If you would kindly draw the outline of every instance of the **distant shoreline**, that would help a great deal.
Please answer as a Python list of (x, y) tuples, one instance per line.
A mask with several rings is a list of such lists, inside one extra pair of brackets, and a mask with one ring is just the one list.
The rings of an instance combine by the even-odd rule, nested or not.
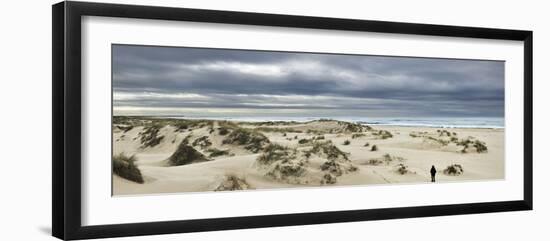
[[(266, 117), (236, 117), (232, 118), (214, 117), (203, 117), (181, 116), (155, 116), (133, 115), (114, 115), (113, 117), (147, 118), (158, 119), (206, 120), (223, 121), (229, 121), (245, 123), (277, 122), (300, 123), (307, 123), (307, 122), (328, 120), (341, 121), (373, 126), (392, 127), (392, 126), (397, 127), (440, 128), (459, 129), (504, 129), (506, 126), (488, 124), (484, 125), (466, 124), (459, 124), (447, 123), (443, 124), (439, 123), (415, 123), (413, 118), (406, 118), (407, 120), (401, 122), (409, 122), (407, 123), (396, 123), (400, 122), (399, 118), (391, 117), (393, 118), (386, 118), (392, 120), (386, 122), (378, 120), (369, 121), (361, 120), (356, 120), (360, 117), (343, 118), (333, 117), (329, 118), (317, 117), (274, 117), (270, 119)], [(465, 121), (476, 120), (478, 121), (486, 118), (443, 118), (445, 117), (436, 119), (446, 120), (450, 122), (453, 119), (458, 119), (464, 122)], [(503, 118), (489, 117), (485, 119), (502, 119), (503, 122)], [(433, 118), (426, 118), (422, 121), (428, 120)]]

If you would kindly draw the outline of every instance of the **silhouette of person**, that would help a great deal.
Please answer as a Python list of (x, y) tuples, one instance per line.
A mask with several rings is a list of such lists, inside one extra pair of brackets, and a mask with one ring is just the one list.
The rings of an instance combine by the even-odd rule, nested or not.
[(431, 178), (431, 182), (435, 182), (435, 176), (437, 172), (435, 167), (433, 164), (430, 170)]

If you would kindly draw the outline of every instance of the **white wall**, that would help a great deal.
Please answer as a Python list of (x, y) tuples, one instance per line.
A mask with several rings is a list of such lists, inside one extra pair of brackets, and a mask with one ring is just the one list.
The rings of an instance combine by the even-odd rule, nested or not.
[[(543, 153), (549, 131), (550, 118), (545, 103), (550, 103), (549, 84), (550, 75), (547, 60), (550, 56), (550, 25), (545, 1), (485, 1), (391, 0), (371, 2), (364, 1), (276, 0), (267, 1), (241, 0), (160, 0), (154, 1), (121, 0), (112, 2), (177, 6), (197, 8), (307, 15), (379, 20), (534, 30), (534, 96), (535, 101), (534, 140), (534, 175), (535, 211), (396, 220), (247, 230), (155, 236), (154, 240), (293, 240), (300, 238), (319, 240), (399, 240), (428, 240), (433, 238), (448, 240), (547, 240), (547, 230), (550, 213), (550, 174), (550, 161)], [(10, 1), (2, 4), (0, 18), (0, 59), (1, 63), (0, 74), (0, 127), (0, 240), (54, 240), (49, 235), (51, 214), (51, 162), (51, 5), (54, 1), (34, 0), (30, 1)], [(151, 240), (152, 237), (133, 237), (119, 240)]]

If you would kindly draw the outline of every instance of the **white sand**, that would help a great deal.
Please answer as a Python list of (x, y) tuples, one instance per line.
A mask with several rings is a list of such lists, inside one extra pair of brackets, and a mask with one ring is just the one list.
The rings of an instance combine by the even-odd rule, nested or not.
[[(471, 136), (487, 144), (488, 152), (478, 153), (469, 148), (469, 153), (460, 153), (462, 148), (452, 143), (445, 146), (424, 137), (412, 137), (408, 134), (428, 133), (422, 135), (440, 138), (437, 132), (438, 128), (387, 126), (372, 126), (377, 130), (386, 130), (393, 134), (393, 138), (381, 139), (370, 132), (365, 132), (366, 136), (351, 139), (352, 133), (324, 134), (326, 140), (330, 140), (341, 150), (347, 153), (351, 162), (358, 170), (338, 177), (337, 183), (330, 185), (355, 185), (401, 183), (424, 183), (430, 181), (430, 167), (434, 164), (438, 171), (436, 178), (438, 182), (483, 180), (504, 178), (504, 129), (471, 129), (461, 128), (445, 129), (454, 132), (459, 140)], [(138, 134), (144, 128), (136, 127), (125, 133), (119, 130), (114, 131), (113, 146), (115, 154), (122, 153), (137, 156), (137, 164), (145, 180), (143, 185), (113, 175), (113, 192), (116, 195), (213, 191), (220, 183), (226, 174), (234, 174), (242, 178), (255, 189), (313, 186), (320, 186), (320, 183), (291, 184), (268, 177), (255, 164), (257, 157), (262, 153), (252, 153), (239, 146), (222, 144), (224, 137), (210, 132), (208, 126), (191, 131), (176, 132), (174, 127), (166, 126), (158, 132), (165, 137), (159, 145), (142, 149)], [(165, 161), (176, 149), (178, 145), (189, 133), (193, 133), (190, 140), (203, 136), (208, 136), (213, 147), (230, 151), (235, 156), (219, 156), (210, 161), (179, 166), (167, 167)], [(268, 126), (302, 130), (304, 133), (287, 133), (286, 138), (281, 132), (262, 132), (271, 142), (290, 147), (298, 147), (298, 140), (319, 135), (305, 133), (309, 129), (326, 130), (339, 126), (334, 122), (314, 122), (307, 124)], [(370, 159), (380, 158), (386, 153), (405, 160), (394, 160), (387, 164), (375, 165), (366, 164)], [(465, 171), (461, 176), (444, 175), (443, 170), (451, 164), (460, 164)], [(395, 171), (399, 163), (406, 165), (409, 172), (403, 175)], [(376, 145), (380, 150), (371, 151), (372, 145)], [(196, 146), (197, 150), (207, 155), (208, 153)], [(343, 145), (345, 140), (351, 141), (349, 145)], [(370, 147), (363, 147), (366, 142), (370, 143)], [(258, 127), (242, 125), (241, 127)], [(217, 122), (213, 128), (218, 127)]]

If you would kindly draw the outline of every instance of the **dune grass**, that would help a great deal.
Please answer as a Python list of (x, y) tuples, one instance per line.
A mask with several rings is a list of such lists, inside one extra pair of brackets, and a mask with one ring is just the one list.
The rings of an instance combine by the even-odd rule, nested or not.
[(252, 186), (248, 183), (244, 177), (240, 177), (234, 174), (225, 174), (222, 181), (216, 188), (214, 191), (228, 191), (243, 190), (252, 189)]
[(453, 164), (449, 166), (442, 172), (447, 175), (455, 176), (463, 174), (464, 170), (463, 167), (459, 164)]
[(211, 161), (207, 158), (201, 153), (196, 150), (192, 147), (188, 145), (188, 143), (186, 139), (184, 139), (178, 146), (178, 147), (174, 153), (168, 158), (168, 164), (171, 166), (176, 166), (185, 165), (193, 163), (208, 161)]
[(237, 128), (232, 131), (222, 142), (224, 144), (231, 144), (244, 146), (245, 149), (250, 151), (254, 153), (257, 153), (263, 149), (266, 145), (270, 143), (269, 139), (264, 135), (259, 132), (242, 128)]
[(134, 155), (130, 156), (126, 156), (125, 154), (121, 153), (112, 157), (112, 169), (113, 173), (125, 179), (138, 183), (144, 183), (143, 177), (139, 169), (135, 164), (136, 158)]
[(139, 133), (141, 143), (143, 148), (152, 147), (153, 147), (159, 144), (164, 138), (164, 136), (160, 135), (159, 136), (159, 132), (162, 127), (161, 125), (152, 125), (145, 127), (143, 131)]

